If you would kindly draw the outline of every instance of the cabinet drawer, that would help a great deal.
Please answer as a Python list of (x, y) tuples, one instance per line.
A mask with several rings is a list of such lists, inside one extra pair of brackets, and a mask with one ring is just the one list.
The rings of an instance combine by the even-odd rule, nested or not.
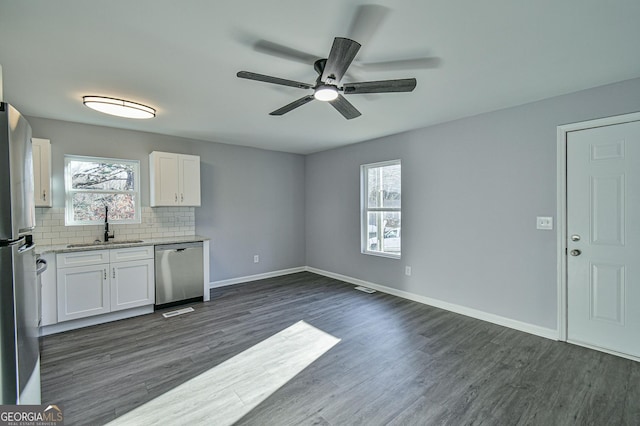
[(57, 267), (58, 269), (62, 268), (88, 265), (92, 265), (104, 263), (109, 263), (109, 250), (92, 250), (90, 251), (86, 251), (65, 253), (57, 254), (56, 259)]
[(144, 259), (150, 259), (154, 257), (154, 246), (143, 246), (139, 247), (134, 247), (118, 249), (114, 249), (110, 250), (110, 262), (118, 262), (135, 260)]

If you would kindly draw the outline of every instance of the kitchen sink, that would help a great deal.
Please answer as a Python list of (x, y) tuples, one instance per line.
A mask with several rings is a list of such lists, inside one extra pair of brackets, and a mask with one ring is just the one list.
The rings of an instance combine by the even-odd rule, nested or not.
[(130, 244), (141, 243), (145, 241), (141, 240), (119, 240), (117, 241), (110, 241), (106, 242), (100, 241), (96, 241), (89, 243), (83, 243), (71, 244), (67, 245), (67, 248), (80, 248), (85, 247), (104, 246)]

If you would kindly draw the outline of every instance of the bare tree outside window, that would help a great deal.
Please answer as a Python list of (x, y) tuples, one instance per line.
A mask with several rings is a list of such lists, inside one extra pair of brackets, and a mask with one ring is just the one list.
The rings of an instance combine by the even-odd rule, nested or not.
[(399, 258), (401, 254), (401, 165), (400, 160), (371, 164), (361, 166), (363, 185), (362, 252), (366, 254), (374, 254)]
[(109, 221), (115, 223), (140, 223), (139, 204), (139, 162), (134, 160), (125, 160), (72, 156), (65, 156), (66, 221), (66, 225), (95, 224), (105, 221), (105, 206), (109, 211)]

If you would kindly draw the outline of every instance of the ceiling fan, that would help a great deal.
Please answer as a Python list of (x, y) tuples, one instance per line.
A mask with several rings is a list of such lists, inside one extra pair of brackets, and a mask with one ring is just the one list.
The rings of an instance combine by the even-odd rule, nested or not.
[(357, 7), (348, 30), (348, 38), (336, 37), (327, 59), (320, 59), (315, 55), (304, 52), (266, 40), (258, 40), (253, 46), (256, 51), (274, 56), (307, 64), (312, 64), (318, 76), (314, 84), (310, 84), (246, 71), (237, 72), (237, 77), (310, 90), (314, 92), (270, 113), (270, 115), (282, 115), (315, 99), (328, 102), (347, 119), (354, 119), (362, 114), (342, 95), (399, 92), (411, 92), (416, 86), (416, 78), (389, 80), (342, 83), (342, 78), (349, 72), (348, 80), (354, 78), (353, 70), (362, 71), (423, 70), (440, 66), (440, 59), (436, 57), (424, 57), (369, 63), (353, 61), (361, 46), (360, 42), (366, 45), (392, 10), (384, 6), (372, 4), (365, 4)]
[(336, 37), (327, 59), (319, 59), (315, 61), (314, 68), (318, 75), (315, 84), (311, 84), (245, 71), (238, 72), (236, 77), (304, 89), (312, 89), (314, 92), (270, 113), (270, 115), (282, 115), (315, 99), (328, 102), (347, 119), (354, 119), (362, 114), (342, 95), (399, 92), (412, 92), (416, 86), (416, 78), (376, 81), (341, 83), (342, 78), (353, 61), (361, 45), (357, 42), (348, 38)]

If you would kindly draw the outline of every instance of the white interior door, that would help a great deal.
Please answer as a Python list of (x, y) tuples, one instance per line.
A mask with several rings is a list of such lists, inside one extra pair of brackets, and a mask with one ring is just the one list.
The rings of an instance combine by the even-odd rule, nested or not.
[(592, 346), (640, 358), (640, 121), (569, 132), (567, 136), (567, 235), (568, 239), (567, 280), (567, 307), (568, 311), (567, 336), (570, 342)]

